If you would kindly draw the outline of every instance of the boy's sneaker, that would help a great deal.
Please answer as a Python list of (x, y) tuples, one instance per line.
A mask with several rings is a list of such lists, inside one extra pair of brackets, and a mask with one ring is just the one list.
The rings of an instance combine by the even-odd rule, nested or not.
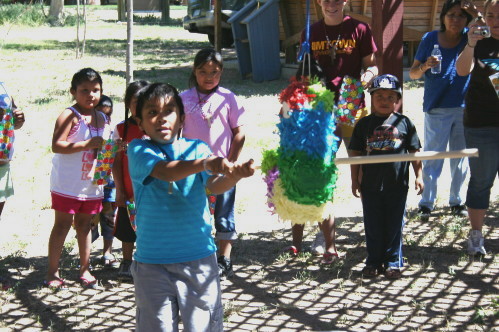
[(219, 276), (222, 278), (226, 278), (228, 279), (233, 277), (234, 275), (232, 264), (230, 259), (222, 255), (223, 256), (219, 256), (217, 260), (218, 264), (219, 272)]
[(127, 260), (123, 259), (119, 267), (118, 274), (118, 278), (123, 279), (133, 279), (133, 277), (131, 273), (131, 268), (132, 260)]
[(467, 207), (464, 205), (455, 205), (450, 207), (451, 211), (451, 214), (456, 216), (463, 217), (468, 217)]
[(419, 218), (423, 221), (428, 221), (430, 217), (431, 213), (431, 211), (428, 207), (422, 206), (420, 206), (418, 211), (417, 214)]
[(484, 246), (484, 239), (480, 230), (471, 230), (469, 234), (468, 241), (468, 254), (471, 255), (486, 255), (486, 252)]
[(323, 255), (325, 252), (325, 240), (324, 235), (321, 230), (320, 232), (316, 233), (315, 237), (310, 247), (312, 254), (319, 256)]

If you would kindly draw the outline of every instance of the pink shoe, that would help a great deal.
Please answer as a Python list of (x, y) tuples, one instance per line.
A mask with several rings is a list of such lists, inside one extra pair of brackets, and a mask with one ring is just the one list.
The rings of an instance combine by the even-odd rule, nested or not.
[(294, 246), (289, 246), (291, 247), (287, 247), (283, 252), (291, 254), (289, 255), (295, 257), (299, 254), (299, 253), (298, 249)]

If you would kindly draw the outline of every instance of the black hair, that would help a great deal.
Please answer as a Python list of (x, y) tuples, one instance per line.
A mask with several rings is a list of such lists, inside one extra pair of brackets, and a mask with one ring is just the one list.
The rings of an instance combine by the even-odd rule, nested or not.
[(472, 16), (467, 12), (463, 9), (461, 8), (461, 4), (461, 0), (447, 0), (444, 4), (441, 11), (440, 16), (440, 31), (442, 32), (446, 31), (446, 28), (444, 22), (444, 18), (448, 11), (455, 6), (459, 6), (461, 9), (461, 11), (466, 17), (467, 22), (466, 25), (472, 20)]
[(175, 87), (167, 83), (153, 83), (142, 89), (138, 92), (137, 107), (136, 118), (143, 119), (142, 112), (143, 108), (146, 102), (156, 98), (163, 98), (170, 97), (174, 98), (179, 110), (179, 115), (181, 116), (185, 115), (183, 103), (178, 91)]
[(71, 83), (71, 89), (73, 90), (77, 90), (77, 86), (85, 82), (96, 82), (100, 84), (101, 90), (102, 92), (103, 90), (103, 84), (102, 79), (99, 73), (93, 69), (91, 68), (84, 68), (74, 74)]
[(297, 81), (301, 81), (302, 79), (307, 77), (310, 78), (314, 78), (318, 79), (324, 84), (326, 83), (326, 79), (325, 74), (319, 64), (315, 59), (311, 58), (311, 56), (306, 54), (303, 60), (299, 64), (299, 66), (295, 76)]
[(189, 78), (189, 87), (196, 87), (198, 86), (195, 74), (195, 70), (200, 68), (206, 63), (211, 61), (218, 65), (223, 70), (223, 59), (221, 54), (211, 47), (202, 49), (195, 55), (194, 62), (191, 74)]
[(125, 108), (124, 132), (123, 136), (123, 140), (126, 141), (128, 129), (128, 125), (130, 121), (134, 121), (132, 117), (131, 119), (129, 115), (130, 113), (130, 105), (133, 98), (141, 89), (149, 85), (149, 82), (144, 80), (138, 80), (129, 84), (125, 92), (124, 100)]
[(113, 102), (111, 98), (109, 96), (105, 95), (101, 95), (101, 97), (97, 106), (97, 107), (101, 106), (104, 107), (108, 107), (113, 108)]

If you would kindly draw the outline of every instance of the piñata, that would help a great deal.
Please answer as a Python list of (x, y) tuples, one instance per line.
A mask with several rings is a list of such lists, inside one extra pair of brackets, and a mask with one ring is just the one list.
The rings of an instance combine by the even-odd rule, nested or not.
[(270, 209), (279, 215), (282, 221), (289, 221), (293, 224), (317, 223), (328, 217), (332, 211), (332, 202), (337, 176), (337, 168), (334, 162), (340, 139), (335, 135), (338, 111), (334, 104), (334, 93), (326, 88), (319, 80), (301, 81), (293, 80), (288, 87), (281, 92), (279, 100), (282, 104), (282, 108), (278, 125), (280, 144), (277, 149), (264, 151), (261, 167), (268, 190), (267, 196)]

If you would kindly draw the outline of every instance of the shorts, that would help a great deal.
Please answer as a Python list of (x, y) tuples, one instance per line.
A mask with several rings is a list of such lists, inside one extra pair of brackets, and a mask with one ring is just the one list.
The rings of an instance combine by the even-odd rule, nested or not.
[(99, 213), (102, 209), (102, 199), (83, 200), (79, 200), (72, 198), (68, 198), (51, 192), (52, 202), (52, 209), (61, 212), (72, 214), (81, 214), (79, 213), (95, 215)]
[(103, 202), (115, 202), (116, 200), (116, 191), (114, 182), (111, 180), (108, 181), (110, 182), (106, 185), (105, 185), (103, 189), (104, 193), (104, 197)]
[[(115, 211), (114, 203), (108, 202), (103, 201), (102, 206), (102, 211), (98, 214), (94, 215), (92, 219), (92, 242), (94, 242), (101, 234), (105, 240), (113, 240), (114, 237)], [(99, 224), (100, 226), (100, 234), (99, 231)]]
[(495, 179), (499, 176), (499, 128), (495, 127), (475, 128), (471, 128), (465, 127), (464, 130), (467, 148), (478, 148), (479, 152), (479, 157), (469, 158), (470, 178), (467, 191), (466, 206), (472, 209), (486, 209), (489, 207), (491, 192)]
[(128, 211), (126, 207), (118, 207), (117, 215), (115, 221), (115, 232), (114, 236), (118, 239), (123, 242), (134, 243), (136, 240), (136, 235), (133, 229), (129, 218)]
[(10, 197), (14, 195), (14, 191), (11, 174), (10, 167), (10, 163), (5, 163), (7, 164), (0, 165), (0, 202), (4, 202)]
[(141, 263), (134, 260), (131, 267), (131, 271), (134, 280), (136, 307), (136, 331), (178, 331), (178, 326), (181, 319), (185, 331), (200, 331), (223, 332), (223, 310), (221, 296), (221, 289), (216, 254), (204, 258), (187, 262), (171, 264), (151, 264)]

